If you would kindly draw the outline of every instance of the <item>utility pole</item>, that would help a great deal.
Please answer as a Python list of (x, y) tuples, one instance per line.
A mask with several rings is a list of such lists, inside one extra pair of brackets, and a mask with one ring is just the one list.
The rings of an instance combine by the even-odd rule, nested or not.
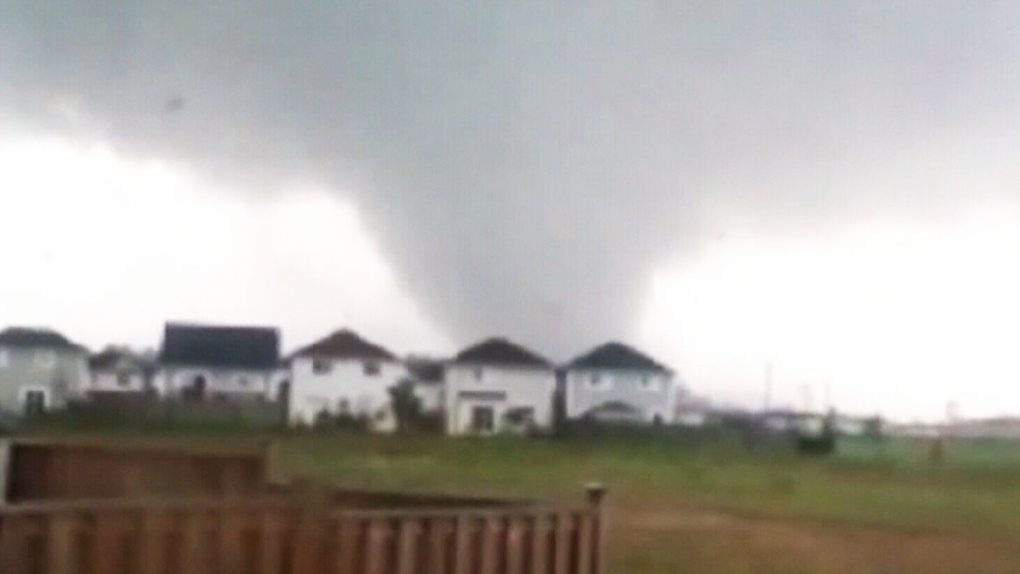
[(766, 364), (765, 371), (765, 387), (763, 411), (767, 413), (770, 407), (773, 381), (773, 364), (771, 361)]

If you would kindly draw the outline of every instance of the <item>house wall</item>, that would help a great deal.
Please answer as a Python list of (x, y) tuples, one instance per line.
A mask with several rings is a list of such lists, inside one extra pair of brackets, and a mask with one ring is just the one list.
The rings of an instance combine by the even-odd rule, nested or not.
[(427, 383), (417, 382), (414, 387), (415, 396), (419, 399), (423, 413), (434, 413), (442, 411), (445, 405), (444, 384), (441, 382), (431, 382)]
[[(310, 357), (297, 357), (292, 360), (292, 373), (288, 418), (292, 424), (310, 424), (322, 409), (334, 414), (339, 411), (341, 401), (346, 401), (350, 413), (373, 417), (390, 402), (388, 389), (407, 376), (407, 370), (403, 364), (395, 361), (372, 361), (379, 365), (379, 371), (376, 375), (365, 374), (365, 361), (350, 359), (314, 359)], [(313, 367), (315, 361), (322, 361), (330, 366), (329, 372), (316, 374)]]
[[(504, 416), (511, 408), (530, 407), (534, 409), (534, 422), (537, 427), (543, 429), (551, 428), (553, 395), (556, 383), (554, 371), (549, 369), (489, 366), (453, 365), (446, 368), (446, 387), (445, 394), (447, 429), (449, 435), (471, 434), (471, 411), (474, 406), (492, 406), (497, 431), (501, 426)], [(498, 400), (483, 397), (493, 393), (505, 393), (505, 399)], [(475, 395), (465, 397), (464, 393), (470, 393)]]
[(163, 365), (157, 371), (154, 384), (165, 396), (179, 397), (184, 389), (190, 386), (199, 375), (206, 379), (206, 397), (213, 398), (217, 395), (238, 398), (264, 399), (273, 398), (273, 384), (276, 369), (264, 370), (226, 369), (195, 366), (169, 366)]
[[(666, 373), (617, 369), (572, 369), (566, 373), (566, 417), (573, 419), (580, 418), (591, 409), (609, 402), (622, 402), (640, 410), (646, 422), (654, 422), (656, 415), (665, 424), (673, 421), (676, 388), (672, 376)], [(598, 376), (598, 385), (593, 385), (592, 381), (594, 376)], [(652, 385), (651, 389), (644, 386), (647, 379)]]
[(127, 365), (110, 368), (98, 369), (91, 369), (89, 383), (85, 391), (96, 392), (137, 392), (144, 391), (146, 387), (146, 377), (141, 369)]
[(68, 349), (36, 349), (17, 347), (0, 347), (0, 410), (18, 413), (22, 412), (24, 392), (29, 389), (39, 389), (47, 392), (47, 409), (63, 409), (69, 395), (82, 386), (88, 378), (87, 356), (84, 352)]

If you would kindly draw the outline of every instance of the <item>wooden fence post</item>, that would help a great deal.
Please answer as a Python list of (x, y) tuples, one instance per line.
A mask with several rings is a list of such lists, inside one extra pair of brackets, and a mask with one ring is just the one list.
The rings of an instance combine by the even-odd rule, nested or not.
[(282, 484), (285, 480), (283, 476), (282, 446), (280, 439), (269, 439), (264, 448), (264, 482), (270, 485)]
[(605, 512), (604, 505), (607, 489), (602, 483), (589, 483), (585, 487), (587, 501), (594, 515), (594, 523), (592, 531), (593, 543), (592, 547), (591, 568), (590, 574), (603, 574), (605, 570)]

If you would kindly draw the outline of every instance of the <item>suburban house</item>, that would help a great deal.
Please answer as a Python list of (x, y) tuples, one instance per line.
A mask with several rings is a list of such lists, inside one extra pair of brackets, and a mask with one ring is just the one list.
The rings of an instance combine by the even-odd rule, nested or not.
[(444, 366), (442, 361), (424, 358), (413, 357), (407, 359), (406, 363), (409, 379), (412, 383), (415, 395), (418, 399), (423, 413), (434, 414), (442, 412), (445, 405)]
[(191, 401), (224, 400), (263, 400), (275, 398), (285, 373), (280, 366), (280, 337), (277, 329), (265, 327), (218, 326), (170, 323), (165, 326), (163, 341), (159, 354), (155, 385), (167, 396)]
[(12, 414), (35, 414), (64, 407), (68, 398), (83, 386), (88, 377), (87, 352), (85, 348), (72, 342), (59, 333), (48, 329), (8, 328), (0, 332), (0, 410)]
[(396, 427), (390, 404), (389, 389), (407, 377), (407, 370), (403, 363), (390, 351), (362, 338), (352, 330), (342, 329), (293, 353), (290, 358), (291, 366), (291, 382), (288, 418), (292, 424), (312, 424), (319, 414), (367, 417), (373, 430), (387, 433)]
[(107, 393), (125, 394), (130, 393), (143, 393), (151, 389), (155, 366), (153, 361), (123, 348), (110, 347), (89, 357), (88, 362), (90, 376), (87, 384), (84, 389), (85, 393), (92, 395)]
[(552, 404), (556, 381), (555, 371), (549, 361), (533, 352), (502, 338), (491, 338), (463, 350), (447, 364), (445, 371), (447, 433), (453, 435), (476, 434), (491, 434), (502, 430), (517, 431), (530, 428), (549, 429), (553, 422)]
[(565, 412), (568, 419), (590, 418), (597, 421), (642, 424), (652, 423), (659, 424), (671, 422), (674, 414), (675, 388), (673, 371), (653, 359), (622, 343), (611, 342), (600, 346), (570, 362), (565, 368), (564, 385)]

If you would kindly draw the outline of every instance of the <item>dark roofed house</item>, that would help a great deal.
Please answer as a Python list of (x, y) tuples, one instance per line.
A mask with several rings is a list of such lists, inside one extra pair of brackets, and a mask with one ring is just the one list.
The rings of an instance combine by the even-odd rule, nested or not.
[(572, 419), (588, 418), (618, 422), (649, 423), (667, 423), (673, 420), (675, 413), (675, 388), (673, 371), (649, 356), (623, 343), (611, 342), (599, 346), (569, 362), (566, 366), (564, 380), (566, 415)]
[(63, 335), (51, 329), (16, 327), (11, 327), (0, 331), (0, 412), (12, 414), (31, 414), (65, 407), (68, 397), (82, 390), (88, 378), (87, 349), (73, 342)]
[(89, 357), (88, 361), (90, 374), (90, 380), (87, 390), (88, 394), (94, 396), (107, 393), (141, 393), (150, 390), (155, 369), (155, 365), (153, 361), (127, 348), (115, 347), (109, 347)]
[(290, 357), (293, 377), (287, 417), (293, 424), (310, 424), (318, 417), (347, 415), (367, 418), (371, 428), (376, 431), (387, 432), (395, 429), (395, 421), (390, 405), (389, 389), (407, 377), (407, 369), (393, 352), (362, 337), (350, 329), (341, 329), (296, 351)]
[(550, 361), (535, 352), (504, 338), (490, 338), (462, 350), (446, 366), (446, 391), (445, 395), (447, 426), (448, 434), (490, 434), (502, 431), (517, 432), (524, 430), (546, 430), (552, 427), (552, 405), (557, 376)]
[(444, 405), (445, 383), (445, 368), (444, 361), (420, 357), (410, 357), (405, 362), (409, 378), (414, 386), (415, 393), (419, 400), (423, 411), (429, 413), (437, 413), (442, 411)]
[(167, 394), (192, 400), (248, 398), (265, 399), (274, 395), (274, 383), (281, 373), (280, 340), (278, 329), (266, 327), (221, 326), (169, 323), (165, 327), (163, 341), (158, 357), (159, 366), (157, 379)]

